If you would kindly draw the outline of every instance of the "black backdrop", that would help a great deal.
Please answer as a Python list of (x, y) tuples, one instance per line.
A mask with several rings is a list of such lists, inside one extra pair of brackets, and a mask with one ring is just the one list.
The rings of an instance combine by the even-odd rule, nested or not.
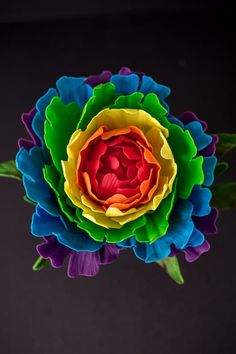
[[(222, 214), (219, 223), (219, 233), (211, 239), (212, 251), (193, 264), (188, 264), (180, 257), (183, 273), (186, 281), (184, 286), (175, 285), (156, 265), (145, 265), (128, 252), (123, 252), (116, 263), (102, 268), (97, 277), (72, 280), (66, 277), (65, 269), (57, 270), (50, 268), (37, 273), (32, 272), (31, 267), (36, 257), (35, 247), (37, 240), (29, 234), (29, 229), (32, 207), (22, 201), (23, 189), (18, 182), (2, 179), (0, 183), (1, 246), (0, 267), (1, 280), (0, 305), (0, 353), (49, 354), (75, 353), (84, 354), (155, 354), (209, 354), (234, 353), (235, 321), (235, 281), (234, 272), (235, 262), (234, 249), (236, 245), (235, 230), (235, 210)], [(13, 158), (17, 150), (16, 142), (18, 137), (25, 134), (20, 121), (20, 113), (31, 108), (38, 97), (62, 75), (80, 76), (99, 72), (105, 68), (116, 71), (123, 65), (129, 66), (138, 71), (143, 71), (172, 88), (172, 94), (168, 101), (175, 115), (191, 108), (200, 118), (208, 120), (210, 132), (235, 130), (233, 83), (234, 70), (232, 21), (226, 7), (220, 8), (219, 2), (204, 1), (151, 1), (126, 3), (117, 1), (107, 7), (108, 2), (101, 0), (101, 5), (92, 7), (93, 1), (81, 2), (66, 1), (63, 19), (63, 5), (42, 1), (36, 5), (27, 5), (27, 0), (20, 3), (15, 1), (2, 5), (0, 32), (0, 103), (1, 130), (0, 147), (0, 161)], [(236, 158), (231, 154), (232, 167), (226, 178), (235, 178), (234, 166)]]

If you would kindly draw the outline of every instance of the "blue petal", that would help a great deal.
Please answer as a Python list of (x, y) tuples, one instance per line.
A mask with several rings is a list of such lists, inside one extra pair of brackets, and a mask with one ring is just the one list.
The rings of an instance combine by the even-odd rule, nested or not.
[(214, 180), (214, 172), (217, 162), (217, 158), (214, 156), (210, 156), (208, 157), (204, 157), (203, 168), (204, 176), (204, 180), (203, 184), (206, 186), (209, 186), (213, 184)]
[(194, 227), (193, 231), (191, 235), (187, 245), (186, 244), (186, 248), (189, 247), (196, 247), (201, 245), (205, 240), (204, 234), (195, 227)]
[(194, 186), (194, 187), (190, 196), (189, 199), (192, 203), (194, 208), (193, 209), (193, 215), (196, 216), (203, 216), (207, 215), (211, 212), (210, 201), (212, 197), (212, 195), (211, 191), (207, 188), (203, 188), (200, 186)]
[(184, 125), (178, 118), (174, 117), (168, 117), (169, 122), (171, 123), (179, 126), (183, 129), (184, 129)]
[(58, 241), (62, 244), (78, 252), (83, 251), (88, 251), (93, 252), (98, 250), (105, 244), (101, 242), (97, 242), (87, 235), (84, 231), (72, 226), (69, 228), (65, 223), (62, 217), (55, 217), (49, 214), (44, 210), (37, 206), (32, 218), (31, 231), (34, 236), (41, 237), (45, 237), (53, 235), (57, 237)]
[[(166, 234), (163, 238), (168, 238), (170, 246), (173, 243), (177, 248), (181, 249), (185, 247), (192, 233), (194, 226), (193, 222), (191, 218), (193, 210), (193, 206), (191, 202), (187, 200), (183, 200), (178, 203), (173, 211), (170, 222), (170, 226)], [(156, 241), (162, 242), (162, 238)]]
[(44, 179), (43, 174), (43, 167), (45, 163), (42, 148), (37, 146), (38, 147), (34, 147), (28, 151), (24, 148), (21, 148), (18, 152), (16, 156), (16, 165), (17, 167), (23, 175), (23, 182), (26, 193), (29, 199), (40, 205), (43, 209), (47, 210), (50, 214), (54, 215), (58, 215), (58, 210), (56, 205), (55, 197), (52, 191), (49, 186)]
[(66, 104), (73, 102), (76, 102), (82, 109), (92, 95), (93, 94), (93, 90), (91, 86), (85, 83), (84, 82), (84, 77), (77, 78), (75, 77), (68, 77), (64, 76), (57, 80), (57, 81), (56, 85), (63, 103)]
[(124, 75), (117, 74), (113, 75), (110, 81), (116, 86), (116, 93), (118, 93), (126, 95), (133, 94), (131, 93), (137, 92), (139, 84), (139, 76), (135, 74), (125, 75)]
[(45, 110), (46, 108), (50, 103), (53, 97), (58, 96), (56, 89), (52, 88), (50, 88), (43, 96), (39, 98), (36, 104), (37, 113), (33, 119), (32, 123), (32, 127), (35, 133), (39, 138), (41, 142), (42, 145), (44, 145), (44, 128), (45, 114)]
[(137, 243), (134, 249), (133, 250), (136, 256), (140, 259), (148, 263), (154, 262), (160, 260), (160, 259), (168, 257), (171, 251), (167, 239), (165, 239), (161, 241), (163, 242), (155, 242), (151, 244), (145, 243)]
[(136, 241), (135, 237), (131, 237), (127, 239), (122, 241), (122, 242), (116, 244), (120, 247), (125, 248), (132, 248), (136, 245)]
[(36, 104), (36, 109), (40, 112), (44, 112), (46, 108), (50, 103), (53, 97), (58, 96), (58, 93), (56, 89), (52, 88), (50, 88), (44, 95), (39, 98)]
[(173, 214), (170, 221), (170, 226), (166, 234), (151, 244), (147, 243), (140, 243), (136, 241), (136, 243), (133, 249), (136, 256), (147, 263), (153, 262), (167, 257), (171, 254), (171, 245), (175, 245), (179, 249), (184, 249), (188, 243), (194, 229), (194, 225), (191, 218), (193, 209), (192, 203), (188, 201), (180, 201), (175, 207)]
[(161, 104), (168, 110), (170, 109), (164, 100), (170, 93), (172, 91), (166, 86), (156, 83), (151, 77), (144, 75), (142, 78), (142, 82), (139, 91), (146, 95), (149, 93), (155, 93), (158, 97)]
[(209, 135), (204, 132), (203, 128), (201, 123), (197, 121), (192, 121), (185, 126), (185, 130), (188, 130), (193, 138), (193, 139), (198, 150), (199, 151), (203, 149), (210, 144), (212, 140), (212, 136)]
[(43, 144), (44, 146), (44, 128), (45, 114), (41, 112), (36, 112), (36, 113), (33, 119), (32, 123), (32, 127), (35, 133), (39, 138), (42, 146)]

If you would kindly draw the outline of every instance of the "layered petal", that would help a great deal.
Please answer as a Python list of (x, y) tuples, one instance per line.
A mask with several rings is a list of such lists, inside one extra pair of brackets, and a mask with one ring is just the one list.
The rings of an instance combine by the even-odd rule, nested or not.
[(44, 243), (38, 246), (38, 252), (44, 258), (49, 259), (54, 267), (60, 267), (68, 257), (68, 276), (73, 277), (80, 275), (91, 276), (97, 274), (100, 264), (109, 263), (116, 259), (121, 248), (132, 248), (138, 258), (148, 263), (184, 252), (187, 261), (192, 262), (211, 247), (204, 235), (216, 233), (217, 210), (210, 207), (211, 194), (208, 188), (214, 182), (214, 171), (217, 161), (214, 155), (218, 136), (206, 134), (207, 124), (191, 112), (185, 112), (178, 118), (169, 115), (165, 99), (170, 93), (169, 88), (156, 82), (150, 77), (123, 67), (116, 75), (106, 70), (98, 75), (76, 78), (64, 76), (57, 81), (55, 89), (49, 89), (47, 93), (38, 100), (36, 108), (27, 114), (23, 115), (22, 120), (30, 136), (30, 140), (19, 139), (20, 148), (16, 160), (17, 166), (22, 174), (27, 197), (37, 204), (31, 226), (32, 232), (35, 236), (44, 238)]
[(49, 259), (53, 267), (58, 268), (62, 267), (68, 257), (67, 273), (69, 277), (74, 278), (81, 275), (86, 276), (93, 276), (97, 274), (99, 270), (99, 266), (104, 264), (108, 264), (112, 263), (117, 260), (121, 248), (119, 248), (115, 245), (111, 244), (107, 244), (103, 246), (100, 250), (92, 252), (76, 252), (58, 242), (57, 238), (54, 235), (49, 237), (44, 237), (43, 242), (36, 247), (39, 255), (45, 259)]
[[(126, 223), (144, 214), (149, 210), (155, 210), (161, 202), (172, 190), (173, 183), (177, 172), (177, 168), (172, 153), (166, 140), (168, 134), (168, 130), (162, 126), (146, 112), (140, 110), (106, 109), (93, 118), (85, 131), (77, 130), (72, 136), (67, 148), (68, 160), (62, 163), (65, 179), (65, 191), (72, 203), (78, 207), (83, 209), (83, 216), (91, 220), (104, 227), (113, 228), (119, 228)], [(98, 174), (99, 179), (99, 162), (98, 158), (99, 154), (104, 157), (110, 148), (112, 152), (112, 162), (121, 165), (125, 162), (125, 158), (137, 159), (138, 154), (146, 160), (144, 172), (148, 170), (148, 165), (154, 166), (149, 171), (154, 171), (143, 177), (145, 181), (138, 185), (140, 190), (134, 188), (135, 201), (130, 199), (130, 194), (128, 200), (130, 207), (127, 211), (123, 210), (121, 204), (125, 203), (118, 194), (121, 195), (125, 188), (130, 190), (129, 183), (132, 183), (132, 171), (131, 174), (131, 180), (126, 185), (124, 180), (116, 183), (111, 172), (109, 176), (109, 189), (112, 181), (113, 189), (112, 195), (107, 195), (106, 200), (102, 200), (94, 194), (91, 185), (96, 189), (96, 184), (100, 182), (104, 194), (105, 186), (104, 175), (102, 180), (96, 182), (94, 173), (90, 181), (88, 173), (82, 174), (84, 161), (89, 161), (89, 156), (88, 147), (96, 142), (95, 148), (91, 150), (91, 156), (93, 164), (93, 172)], [(152, 178), (157, 180), (152, 189), (150, 183)], [(137, 174), (139, 178), (142, 172), (142, 164)], [(78, 178), (77, 167), (79, 171), (79, 187), (75, 180)], [(146, 192), (150, 193), (148, 199), (144, 200)], [(158, 173), (155, 178), (155, 166), (157, 173), (160, 165), (160, 174)], [(123, 163), (118, 152), (122, 150)], [(115, 161), (114, 154), (118, 154), (119, 160)], [(142, 205), (137, 208), (134, 205), (142, 202)], [(126, 171), (129, 164), (122, 170)], [(132, 149), (132, 139), (135, 143)], [(110, 162), (106, 162), (106, 169), (109, 163)], [(137, 142), (137, 136), (139, 136), (138, 145)], [(116, 200), (113, 195), (117, 195)], [(130, 136), (131, 140), (126, 139)], [(135, 124), (135, 127), (129, 124)], [(155, 146), (154, 150), (151, 146)], [(139, 196), (135, 196), (140, 192)], [(149, 150), (150, 147), (153, 151)]]

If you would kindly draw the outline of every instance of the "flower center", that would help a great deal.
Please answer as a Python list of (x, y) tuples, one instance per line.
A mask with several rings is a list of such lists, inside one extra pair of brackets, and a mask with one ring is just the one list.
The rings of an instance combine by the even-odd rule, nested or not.
[(90, 138), (82, 148), (79, 153), (77, 165), (77, 183), (81, 190), (93, 200), (104, 208), (105, 210), (111, 206), (124, 210), (137, 205), (147, 203), (152, 197), (158, 185), (160, 166), (153, 155), (151, 147), (141, 130), (134, 126), (130, 126), (126, 128), (108, 130), (107, 126), (101, 126)]

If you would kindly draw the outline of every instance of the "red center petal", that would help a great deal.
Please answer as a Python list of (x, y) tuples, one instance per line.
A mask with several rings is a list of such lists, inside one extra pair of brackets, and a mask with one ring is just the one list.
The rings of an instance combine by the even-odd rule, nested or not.
[(152, 148), (142, 132), (136, 127), (131, 126), (123, 129), (115, 129), (110, 131), (105, 127), (100, 127), (88, 140), (79, 153), (77, 168), (77, 182), (80, 187), (90, 198), (94, 200), (106, 209), (110, 206), (125, 210), (148, 202), (157, 188), (160, 166), (156, 160), (152, 153)]

